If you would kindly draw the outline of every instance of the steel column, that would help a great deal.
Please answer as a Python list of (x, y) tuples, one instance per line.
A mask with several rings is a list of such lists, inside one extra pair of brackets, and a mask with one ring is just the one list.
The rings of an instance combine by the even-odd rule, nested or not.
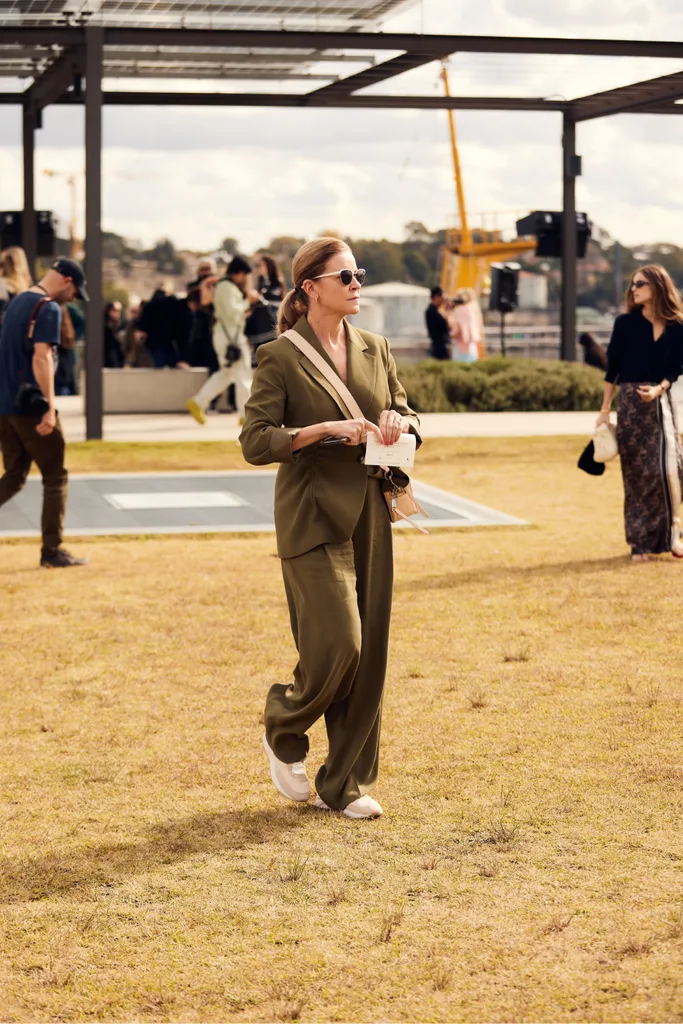
[(85, 149), (85, 179), (86, 225), (85, 235), (86, 271), (90, 302), (86, 304), (86, 341), (85, 350), (86, 372), (86, 436), (89, 441), (102, 439), (103, 399), (103, 357), (104, 341), (102, 275), (101, 196), (102, 100), (102, 84), (104, 31), (101, 27), (87, 26), (86, 31)]
[(37, 244), (37, 227), (35, 205), (35, 132), (37, 125), (36, 114), (25, 105), (23, 109), (22, 125), (23, 147), (23, 204), (21, 237), (22, 241), (22, 246), (26, 253), (32, 278), (36, 276)]
[(574, 362), (576, 358), (576, 309), (577, 275), (576, 271), (577, 251), (576, 200), (575, 194), (576, 164), (576, 124), (564, 113), (562, 142), (563, 164), (562, 254), (561, 341), (561, 359)]

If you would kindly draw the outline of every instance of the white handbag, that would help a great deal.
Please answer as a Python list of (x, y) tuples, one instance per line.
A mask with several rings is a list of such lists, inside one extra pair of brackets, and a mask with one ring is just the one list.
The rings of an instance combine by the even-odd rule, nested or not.
[(594, 429), (592, 436), (594, 447), (594, 461), (600, 463), (605, 463), (615, 458), (618, 453), (618, 448), (616, 434), (616, 427), (608, 423), (604, 423)]

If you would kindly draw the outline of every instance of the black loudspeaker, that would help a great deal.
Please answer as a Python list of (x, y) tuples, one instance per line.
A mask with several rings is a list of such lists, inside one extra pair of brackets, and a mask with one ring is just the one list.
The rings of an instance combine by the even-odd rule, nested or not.
[[(56, 234), (54, 217), (50, 211), (36, 211), (37, 255), (43, 257), (50, 257), (56, 254)], [(0, 213), (0, 248), (4, 249), (9, 247), (22, 245), (22, 225), (23, 213), (19, 211)]]
[[(522, 236), (535, 236), (537, 241), (536, 255), (544, 257), (560, 257), (562, 253), (562, 212), (534, 211), (524, 218), (517, 221), (516, 226), (518, 234)], [(582, 259), (585, 255), (587, 243), (591, 236), (591, 230), (592, 226), (585, 213), (576, 213), (577, 247), (577, 256)]]
[(489, 310), (497, 310), (502, 313), (509, 313), (516, 309), (518, 304), (518, 269), (507, 265), (495, 264), (491, 266), (491, 285), (489, 301)]

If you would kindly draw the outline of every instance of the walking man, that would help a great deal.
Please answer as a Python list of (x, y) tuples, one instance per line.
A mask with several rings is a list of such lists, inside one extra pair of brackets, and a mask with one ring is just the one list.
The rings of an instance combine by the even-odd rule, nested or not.
[(0, 507), (23, 488), (33, 461), (39, 468), (43, 482), (42, 539), (41, 567), (56, 568), (87, 564), (87, 560), (75, 558), (61, 547), (67, 494), (67, 472), (64, 464), (65, 442), (55, 405), (54, 380), (57, 350), (60, 340), (61, 306), (75, 298), (88, 299), (83, 268), (75, 260), (59, 258), (40, 282), (15, 297), (7, 310), (0, 334), (0, 445), (5, 471), (0, 480)]

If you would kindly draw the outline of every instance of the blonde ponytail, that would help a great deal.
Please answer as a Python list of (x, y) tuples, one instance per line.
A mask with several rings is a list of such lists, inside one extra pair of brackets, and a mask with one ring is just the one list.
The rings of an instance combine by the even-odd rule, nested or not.
[[(304, 292), (296, 288), (292, 288), (285, 296), (278, 312), (278, 332), (282, 334), (293, 327), (308, 308), (308, 299)], [(303, 294), (304, 298), (300, 298)]]
[(292, 266), (292, 273), (294, 288), (287, 293), (279, 309), (278, 322), (278, 330), (280, 334), (292, 328), (301, 317), (307, 313), (309, 306), (309, 300), (302, 284), (307, 280), (312, 280), (326, 272), (329, 260), (339, 253), (349, 250), (349, 246), (341, 239), (334, 237), (320, 237), (306, 243), (296, 252)]

